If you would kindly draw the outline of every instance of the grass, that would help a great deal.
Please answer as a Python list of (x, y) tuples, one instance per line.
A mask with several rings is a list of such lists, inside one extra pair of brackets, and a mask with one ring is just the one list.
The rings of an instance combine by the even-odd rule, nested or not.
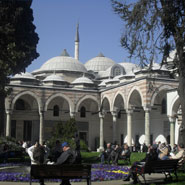
[[(93, 164), (96, 163), (100, 163), (100, 159), (98, 159), (98, 156), (101, 154), (98, 152), (81, 152), (82, 158), (82, 162), (87, 163)], [(161, 182), (157, 182), (150, 185), (161, 185), (165, 184), (168, 185), (166, 184), (173, 185), (184, 185), (185, 183), (185, 173), (181, 172), (179, 172), (177, 173), (178, 177), (178, 182), (174, 182), (176, 181), (174, 180), (171, 182), (167, 181)], [(133, 152), (131, 155), (131, 164), (128, 164), (123, 161), (124, 160), (119, 160), (119, 165), (130, 165), (134, 163), (135, 161), (139, 161), (145, 158), (146, 154), (147, 153), (139, 153)], [(175, 179), (175, 177), (173, 174), (173, 179)]]

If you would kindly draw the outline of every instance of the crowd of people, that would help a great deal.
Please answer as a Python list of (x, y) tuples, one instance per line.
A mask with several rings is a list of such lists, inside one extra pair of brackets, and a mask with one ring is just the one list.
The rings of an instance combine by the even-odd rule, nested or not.
[(143, 166), (147, 161), (164, 160), (179, 159), (179, 162), (180, 164), (183, 159), (184, 161), (185, 153), (184, 144), (175, 145), (173, 148), (173, 149), (168, 145), (164, 143), (158, 142), (160, 143), (154, 143), (154, 144), (149, 146), (148, 149), (146, 156), (144, 159), (138, 162), (135, 162), (131, 167), (129, 171), (128, 177), (127, 175), (126, 178), (122, 179), (125, 181), (130, 181), (130, 178), (132, 178), (134, 184), (138, 183), (137, 180), (137, 175), (136, 170), (138, 165), (141, 166)]
[[(27, 152), (31, 160), (31, 164), (53, 164), (57, 165), (66, 164), (81, 163), (80, 146), (80, 142), (77, 136), (75, 139), (76, 146), (75, 150), (71, 149), (71, 148), (67, 142), (61, 142), (57, 139), (53, 148), (49, 148), (44, 141), (42, 145), (37, 142), (33, 145), (28, 142), (21, 142), (17, 143), (26, 152)], [(144, 165), (147, 161), (164, 160), (179, 159), (179, 164), (185, 157), (185, 150), (183, 144), (175, 144), (172, 149), (170, 145), (163, 143), (159, 142), (152, 145), (147, 146), (143, 144), (141, 152), (146, 152), (146, 157), (142, 160), (133, 164), (130, 169), (127, 177), (122, 180), (129, 181), (131, 177), (134, 181), (134, 183), (137, 183), (137, 174), (134, 172), (138, 165)], [(101, 163), (109, 162), (107, 163), (117, 165), (119, 158), (123, 160), (129, 157), (133, 151), (133, 147), (129, 147), (127, 143), (124, 143), (122, 147), (116, 144), (107, 143), (104, 151), (101, 152), (100, 156)], [(70, 185), (70, 181), (67, 179), (62, 181), (61, 185)], [(3, 145), (3, 150), (6, 151), (8, 150), (8, 144)], [(40, 185), (44, 185), (44, 180), (40, 178)]]
[(103, 162), (107, 161), (109, 165), (110, 164), (112, 160), (112, 164), (116, 165), (118, 164), (118, 160), (121, 159), (125, 159), (129, 156), (130, 156), (131, 151), (127, 144), (126, 143), (122, 146), (120, 146), (117, 144), (114, 145), (110, 143), (107, 143), (106, 149), (103, 151), (102, 152), (100, 156), (101, 163), (105, 163)]

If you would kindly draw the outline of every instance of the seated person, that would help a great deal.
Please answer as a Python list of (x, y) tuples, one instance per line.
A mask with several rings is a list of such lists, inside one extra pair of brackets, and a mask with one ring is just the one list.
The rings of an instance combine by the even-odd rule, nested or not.
[[(61, 150), (63, 151), (57, 160), (57, 162), (55, 164), (59, 165), (64, 164), (71, 164), (75, 163), (76, 159), (76, 157), (75, 153), (70, 147), (67, 142), (63, 142), (61, 146)], [(61, 185), (71, 185), (69, 179), (63, 179)]]
[(117, 144), (114, 148), (111, 153), (111, 159), (113, 164), (117, 165), (118, 164), (118, 160), (121, 153), (121, 147)]
[(148, 147), (148, 151), (146, 155), (145, 159), (144, 159), (139, 162), (135, 162), (131, 167), (129, 171), (128, 177), (127, 175), (123, 180), (124, 181), (130, 181), (130, 177), (131, 178), (135, 181), (133, 182), (134, 184), (138, 183), (137, 179), (137, 175), (136, 170), (138, 166), (142, 166), (148, 161), (154, 161), (158, 159), (158, 157), (157, 148), (153, 146), (149, 146), (151, 147)]
[(120, 155), (120, 159), (126, 159), (129, 155), (130, 157), (130, 153), (131, 153), (129, 148), (127, 144), (124, 144), (124, 147)]
[(161, 160), (168, 160), (169, 158), (169, 149), (165, 144), (161, 144), (160, 148), (159, 149), (159, 153), (158, 158)]
[(184, 162), (185, 158), (184, 160), (185, 156), (185, 154), (184, 143), (183, 145), (182, 143), (178, 145), (177, 153), (174, 155), (169, 157), (169, 159), (180, 159), (178, 162), (179, 166), (180, 165)]
[(101, 162), (102, 163), (106, 162), (104, 161), (107, 160), (108, 162), (108, 164), (110, 164), (111, 158), (111, 154), (112, 150), (111, 143), (107, 143), (107, 147), (105, 151), (102, 152), (100, 156)]
[(115, 157), (114, 158), (112, 157), (113, 164), (116, 164), (117, 166), (118, 162), (118, 159), (123, 159), (123, 160), (129, 157), (130, 157), (130, 155), (131, 153), (129, 148), (127, 144), (124, 144), (123, 149), (122, 151), (121, 149), (118, 145), (115, 149)]

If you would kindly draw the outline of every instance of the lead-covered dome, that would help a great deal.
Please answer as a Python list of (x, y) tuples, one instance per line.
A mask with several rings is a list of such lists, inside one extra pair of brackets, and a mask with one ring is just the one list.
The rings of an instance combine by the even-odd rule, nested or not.
[(105, 71), (110, 67), (116, 63), (111, 59), (106, 57), (105, 57), (101, 52), (98, 56), (91, 59), (85, 63), (85, 66), (88, 71), (95, 71), (93, 72)]
[(87, 71), (84, 65), (78, 61), (78, 60), (71, 57), (69, 55), (65, 49), (61, 55), (62, 56), (57, 56), (50, 59), (42, 65), (40, 69), (33, 71), (32, 74), (35, 74), (44, 72), (55, 71), (55, 72), (60, 71), (78, 72), (87, 73)]

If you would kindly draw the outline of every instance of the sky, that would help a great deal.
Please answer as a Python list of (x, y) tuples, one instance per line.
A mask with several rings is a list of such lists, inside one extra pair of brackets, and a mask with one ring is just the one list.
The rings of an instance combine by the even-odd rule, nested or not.
[(84, 64), (89, 60), (97, 56), (101, 52), (107, 57), (113, 59), (116, 63), (125, 62), (130, 62), (128, 57), (128, 53), (125, 49), (121, 47), (120, 41), (121, 35), (123, 31), (123, 23), (119, 16), (114, 13), (111, 4), (110, 0), (33, 0), (32, 6), (34, 19), (34, 24), (36, 27), (36, 31), (39, 36), (39, 42), (37, 46), (37, 52), (41, 55), (36, 59), (32, 63), (25, 71), (30, 72), (40, 68), (45, 62), (53, 57), (60, 55), (65, 48), (71, 57), (74, 57), (74, 43), (77, 23), (79, 22), (80, 47), (79, 56), (79, 61)]

